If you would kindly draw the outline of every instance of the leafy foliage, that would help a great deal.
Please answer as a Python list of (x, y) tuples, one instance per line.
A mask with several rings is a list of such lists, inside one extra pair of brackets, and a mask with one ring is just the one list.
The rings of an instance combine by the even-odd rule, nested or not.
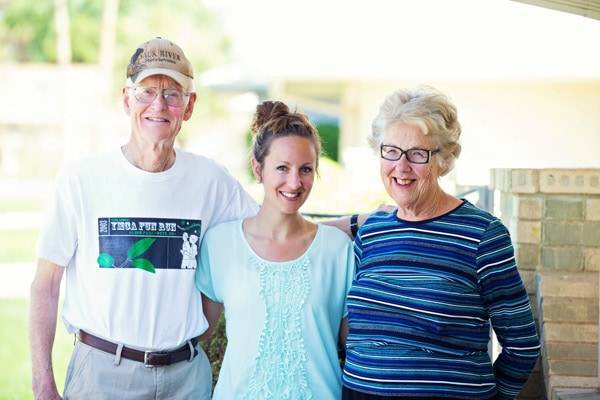
[(213, 333), (212, 339), (201, 342), (201, 345), (208, 357), (211, 363), (212, 371), (213, 386), (216, 384), (227, 344), (227, 340), (225, 332), (225, 322), (224, 317), (222, 314)]
[[(34, 2), (27, 0), (11, 0), (0, 15), (0, 37), (6, 45), (5, 51), (0, 54), (0, 60), (22, 62), (56, 62), (56, 39), (54, 21), (54, 9), (52, 0), (38, 0)], [(102, 0), (71, 0), (69, 4), (72, 58), (73, 62), (93, 63), (97, 62), (98, 58), (102, 11)]]
[(101, 23), (103, 8), (103, 0), (69, 0), (69, 10), (71, 19), (70, 24), (72, 55), (72, 62), (77, 63), (94, 63), (98, 62), (100, 45)]
[(330, 123), (318, 123), (316, 126), (322, 141), (322, 148), (324, 155), (335, 161), (339, 161), (339, 137), (340, 135), (339, 128), (337, 125)]
[[(142, 2), (130, 0), (120, 0), (117, 27), (115, 67), (119, 77), (123, 75), (133, 48), (144, 41), (156, 36), (166, 37), (178, 43), (198, 43), (198, 46), (186, 46), (185, 51), (198, 72), (222, 63), (227, 60), (230, 43), (219, 27), (218, 22), (212, 13), (199, 0), (149, 0)], [(56, 37), (54, 23), (54, 9), (53, 0), (12, 0), (6, 3), (0, 2), (0, 38), (4, 44), (0, 48), (0, 61), (25, 62), (47, 62), (51, 63), (56, 61)], [(104, 0), (68, 0), (70, 23), (72, 61), (76, 63), (94, 63), (98, 62)]]
[(0, 59), (6, 61), (29, 62), (52, 62), (56, 60), (53, 13), (53, 0), (38, 0), (34, 2), (27, 0), (12, 0), (5, 5), (0, 14), (0, 39), (4, 45), (0, 47)]

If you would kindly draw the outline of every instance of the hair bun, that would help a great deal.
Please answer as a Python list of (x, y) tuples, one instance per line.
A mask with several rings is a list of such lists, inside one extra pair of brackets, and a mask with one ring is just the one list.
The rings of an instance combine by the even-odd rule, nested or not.
[(280, 101), (265, 101), (258, 105), (257, 105), (255, 114), (254, 119), (252, 123), (251, 129), (255, 134), (260, 131), (261, 128), (271, 120), (284, 116), (289, 114), (289, 109), (287, 105)]

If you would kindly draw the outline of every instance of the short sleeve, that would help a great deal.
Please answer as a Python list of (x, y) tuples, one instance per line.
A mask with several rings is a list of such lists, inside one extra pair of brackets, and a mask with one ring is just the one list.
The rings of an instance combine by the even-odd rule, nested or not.
[(236, 184), (232, 193), (227, 209), (230, 214), (228, 216), (228, 220), (235, 220), (253, 216), (258, 212), (258, 206), (256, 202), (243, 188), (236, 180)]
[(70, 262), (76, 251), (78, 242), (78, 236), (77, 223), (80, 207), (76, 194), (78, 191), (77, 181), (74, 176), (63, 171), (60, 174), (56, 182), (55, 192), (51, 204), (47, 212), (45, 221), (40, 232), (37, 248), (38, 257), (45, 259), (60, 266), (67, 266)]
[(227, 194), (225, 199), (216, 210), (215, 217), (213, 223), (215, 225), (221, 223), (245, 218), (256, 215), (258, 211), (258, 206), (256, 202), (243, 188), (240, 183), (225, 170), (222, 173), (220, 185), (225, 185)]
[(200, 250), (198, 267), (195, 272), (195, 283), (198, 290), (213, 301), (216, 302), (222, 303), (222, 300), (218, 293), (219, 291), (215, 284), (215, 280), (213, 278), (213, 272), (212, 270), (214, 262), (211, 258), (211, 254), (210, 250), (211, 246), (211, 238), (212, 236), (210, 231), (208, 231), (202, 242)]

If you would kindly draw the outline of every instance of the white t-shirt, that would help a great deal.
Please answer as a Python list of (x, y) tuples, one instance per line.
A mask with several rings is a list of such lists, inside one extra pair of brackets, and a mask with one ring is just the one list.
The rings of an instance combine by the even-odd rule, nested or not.
[(62, 173), (58, 180), (55, 201), (39, 240), (38, 256), (66, 268), (65, 299), (61, 316), (70, 334), (81, 329), (114, 342), (146, 350), (160, 350), (176, 348), (192, 337), (197, 336), (206, 330), (207, 322), (202, 312), (201, 297), (194, 285), (194, 273), (198, 260), (199, 246), (207, 229), (217, 223), (252, 215), (257, 212), (257, 206), (234, 178), (212, 160), (176, 149), (176, 162), (165, 172), (150, 173), (132, 166), (119, 151), (81, 161)]

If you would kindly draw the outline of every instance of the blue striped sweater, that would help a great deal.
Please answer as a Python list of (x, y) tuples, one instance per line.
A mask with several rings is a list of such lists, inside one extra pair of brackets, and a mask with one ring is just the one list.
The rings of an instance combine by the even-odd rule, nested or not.
[[(395, 213), (378, 212), (370, 216), (359, 230), (355, 243), (356, 276), (348, 296), (349, 330), (343, 380), (344, 385), (356, 391), (378, 395), (429, 398), (487, 399), (496, 396), (501, 399), (515, 398), (527, 379), (539, 354), (539, 343), (527, 295), (516, 266), (513, 248), (508, 232), (500, 220), (465, 200), (459, 207), (439, 217), (425, 221), (411, 222), (398, 219)], [(487, 351), (491, 323), (503, 350), (492, 366)]]

